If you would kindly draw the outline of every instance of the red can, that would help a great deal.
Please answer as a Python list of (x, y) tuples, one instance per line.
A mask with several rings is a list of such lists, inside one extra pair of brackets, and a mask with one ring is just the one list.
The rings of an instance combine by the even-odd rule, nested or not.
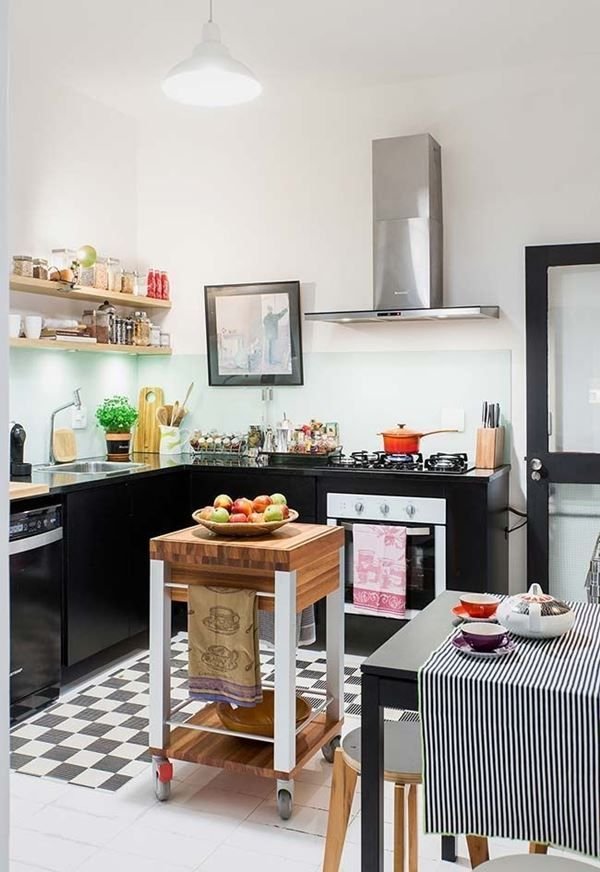
[(169, 300), (170, 296), (170, 286), (167, 271), (161, 271), (160, 276), (160, 295), (163, 300)]

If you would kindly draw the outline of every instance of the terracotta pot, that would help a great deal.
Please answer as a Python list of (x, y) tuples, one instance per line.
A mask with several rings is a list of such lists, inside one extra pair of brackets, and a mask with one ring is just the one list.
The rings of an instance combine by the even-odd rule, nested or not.
[(405, 425), (401, 424), (396, 428), (381, 432), (379, 435), (383, 436), (384, 451), (389, 454), (420, 453), (420, 439), (425, 436), (437, 433), (452, 432), (458, 432), (457, 430), (451, 429), (440, 429), (431, 431), (421, 432), (415, 431), (408, 428)]
[(130, 451), (131, 433), (110, 433), (106, 432), (107, 458), (110, 461), (126, 461), (129, 459)]

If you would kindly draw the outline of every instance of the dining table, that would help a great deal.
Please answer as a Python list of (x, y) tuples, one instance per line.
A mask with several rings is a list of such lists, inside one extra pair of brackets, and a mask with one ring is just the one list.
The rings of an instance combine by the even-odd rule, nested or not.
[(472, 867), (487, 859), (487, 836), (530, 841), (530, 851), (544, 854), (549, 844), (591, 856), (600, 853), (600, 675), (600, 606), (579, 602), (570, 604), (575, 624), (566, 634), (546, 639), (510, 635), (498, 657), (466, 656), (456, 628), (460, 621), (451, 613), (462, 593), (458, 591), (445, 591), (362, 663), (362, 808), (370, 811), (362, 815), (361, 838), (362, 872), (383, 872), (384, 708), (419, 710), (422, 727), (424, 767), (424, 824), (426, 832), (454, 834), (442, 836), (442, 859), (456, 860), (455, 835), (466, 834)]
[[(384, 745), (383, 740), (384, 708), (418, 711), (418, 673), (433, 651), (450, 635), (456, 621), (450, 609), (458, 604), (461, 591), (444, 591), (362, 663), (361, 695), (362, 760), (361, 773), (361, 807), (369, 810), (369, 815), (362, 814), (361, 839), (362, 872), (384, 872), (384, 803), (383, 794), (384, 774), (383, 757)], [(456, 839), (452, 836), (441, 836), (441, 858), (447, 861), (456, 862)]]

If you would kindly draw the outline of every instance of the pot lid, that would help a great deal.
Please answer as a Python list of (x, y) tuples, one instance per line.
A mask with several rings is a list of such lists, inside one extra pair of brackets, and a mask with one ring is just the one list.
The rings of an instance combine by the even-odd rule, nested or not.
[(407, 438), (414, 437), (419, 437), (423, 435), (421, 432), (410, 429), (403, 424), (398, 424), (396, 428), (383, 431), (380, 435), (387, 437), (403, 437)]

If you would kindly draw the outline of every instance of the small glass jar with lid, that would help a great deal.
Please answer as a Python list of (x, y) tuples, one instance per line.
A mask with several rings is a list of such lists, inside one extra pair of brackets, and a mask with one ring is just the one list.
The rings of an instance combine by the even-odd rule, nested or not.
[(51, 265), (59, 270), (68, 269), (72, 269), (74, 263), (77, 259), (77, 253), (74, 249), (62, 248), (60, 249), (53, 249), (51, 253)]
[(37, 279), (43, 280), (47, 280), (49, 273), (48, 264), (48, 260), (43, 258), (34, 258), (33, 261), (33, 277)]
[(132, 270), (123, 270), (121, 277), (121, 292), (128, 294), (134, 294), (135, 290), (136, 277), (136, 273)]
[(94, 309), (83, 310), (82, 318), (82, 322), (86, 328), (86, 332), (89, 337), (96, 338), (96, 313)]
[(148, 346), (150, 343), (150, 322), (145, 312), (139, 311), (135, 313), (134, 320), (134, 344), (138, 346)]
[(79, 270), (78, 279), (78, 284), (83, 287), (89, 288), (94, 286), (94, 274), (95, 276), (94, 266), (86, 267), (80, 266)]
[(121, 292), (121, 279), (122, 273), (120, 261), (116, 258), (106, 257), (107, 281), (107, 289), (111, 292)]
[(107, 258), (103, 257), (98, 257), (94, 266), (94, 282), (93, 287), (99, 290), (108, 290), (108, 269)]
[(23, 255), (14, 255), (12, 269), (13, 274), (23, 277), (29, 278), (33, 278), (33, 259), (31, 256)]
[(154, 324), (150, 324), (150, 345), (154, 347), (160, 347), (160, 326)]
[(109, 312), (105, 310), (99, 309), (96, 312), (96, 338), (98, 343), (104, 344), (108, 344), (110, 340), (110, 331), (111, 317)]

